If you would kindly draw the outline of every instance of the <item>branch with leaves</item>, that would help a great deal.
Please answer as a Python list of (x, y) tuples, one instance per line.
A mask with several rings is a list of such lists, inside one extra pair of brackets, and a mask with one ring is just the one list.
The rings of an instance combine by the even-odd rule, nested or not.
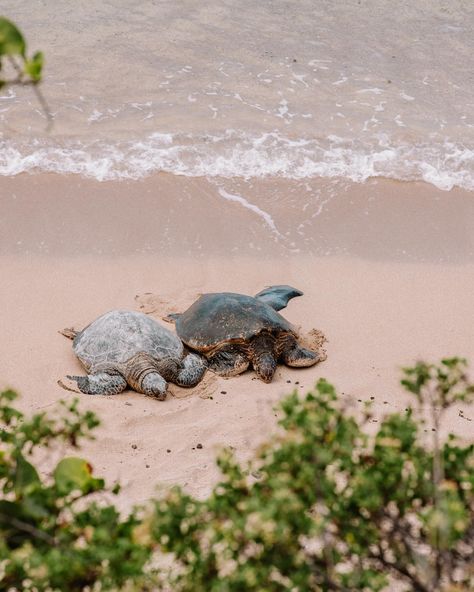
[(0, 90), (8, 86), (15, 85), (31, 86), (37, 98), (48, 121), (48, 127), (52, 122), (52, 116), (48, 105), (38, 86), (41, 81), (44, 62), (44, 57), (41, 51), (36, 52), (30, 58), (27, 53), (27, 44), (23, 35), (13, 22), (3, 17), (0, 17), (0, 75), (5, 69), (5, 62), (9, 63), (16, 77), (8, 78), (0, 77)]

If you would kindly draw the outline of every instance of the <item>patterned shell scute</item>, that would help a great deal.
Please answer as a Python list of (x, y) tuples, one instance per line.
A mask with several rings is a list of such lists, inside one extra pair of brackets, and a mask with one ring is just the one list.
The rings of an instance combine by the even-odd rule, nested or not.
[(177, 333), (184, 343), (197, 350), (205, 350), (222, 344), (229, 341), (247, 341), (263, 331), (268, 331), (273, 333), (288, 332), (295, 334), (294, 329), (289, 322), (270, 306), (253, 297), (244, 295), (224, 292), (203, 295), (186, 311), (177, 318), (176, 325)]
[(179, 361), (183, 354), (183, 345), (176, 335), (143, 313), (123, 310), (114, 310), (103, 315), (94, 321), (75, 336), (73, 344), (74, 351), (87, 369), (100, 364), (124, 363), (138, 353), (144, 352), (159, 360), (165, 358), (173, 358)]

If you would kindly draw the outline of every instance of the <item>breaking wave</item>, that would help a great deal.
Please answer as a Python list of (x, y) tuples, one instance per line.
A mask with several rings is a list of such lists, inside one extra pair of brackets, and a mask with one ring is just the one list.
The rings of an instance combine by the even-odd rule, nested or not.
[(197, 177), (253, 178), (275, 176), (296, 179), (323, 177), (342, 177), (360, 183), (371, 177), (382, 177), (410, 181), (425, 181), (443, 190), (449, 190), (455, 186), (474, 191), (474, 147), (448, 141), (414, 144), (393, 142), (386, 136), (380, 135), (363, 142), (332, 136), (322, 139), (292, 139), (275, 132), (252, 136), (247, 133), (230, 130), (221, 136), (153, 133), (142, 139), (110, 143), (103, 141), (40, 141), (20, 143), (0, 139), (0, 174), (7, 176), (28, 172), (51, 172), (65, 174), (76, 174), (102, 181), (132, 179), (137, 180), (158, 172)]

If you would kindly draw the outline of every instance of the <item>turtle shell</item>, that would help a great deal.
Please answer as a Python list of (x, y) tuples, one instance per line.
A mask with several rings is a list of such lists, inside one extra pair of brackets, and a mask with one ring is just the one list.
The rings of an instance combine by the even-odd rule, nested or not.
[(204, 352), (227, 342), (245, 342), (251, 339), (263, 331), (268, 331), (273, 333), (290, 332), (296, 336), (295, 330), (289, 322), (265, 302), (259, 300), (251, 296), (224, 292), (203, 295), (189, 308), (177, 318), (176, 327), (178, 335), (186, 345), (198, 351)]
[(135, 355), (142, 352), (146, 353), (158, 360), (169, 358), (180, 360), (183, 354), (183, 345), (176, 335), (165, 328), (148, 316), (142, 313), (124, 310), (113, 310), (99, 317), (76, 335), (73, 344), (73, 350), (88, 371), (97, 365), (108, 364), (112, 365), (124, 363)]

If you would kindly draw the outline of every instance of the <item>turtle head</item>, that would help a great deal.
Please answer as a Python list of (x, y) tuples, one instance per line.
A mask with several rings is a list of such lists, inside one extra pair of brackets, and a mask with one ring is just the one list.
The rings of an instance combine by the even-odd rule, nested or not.
[(269, 383), (272, 381), (277, 365), (276, 361), (273, 354), (265, 353), (259, 356), (253, 363), (254, 369), (258, 377), (264, 382)]
[(140, 386), (140, 391), (149, 396), (151, 396), (159, 400), (164, 400), (166, 397), (167, 383), (161, 375), (157, 372), (149, 372), (143, 379)]
[(275, 344), (275, 339), (272, 335), (263, 333), (257, 336), (250, 345), (250, 349), (249, 353), (255, 371), (258, 377), (264, 382), (269, 383), (272, 381), (277, 365), (277, 361), (274, 354)]

